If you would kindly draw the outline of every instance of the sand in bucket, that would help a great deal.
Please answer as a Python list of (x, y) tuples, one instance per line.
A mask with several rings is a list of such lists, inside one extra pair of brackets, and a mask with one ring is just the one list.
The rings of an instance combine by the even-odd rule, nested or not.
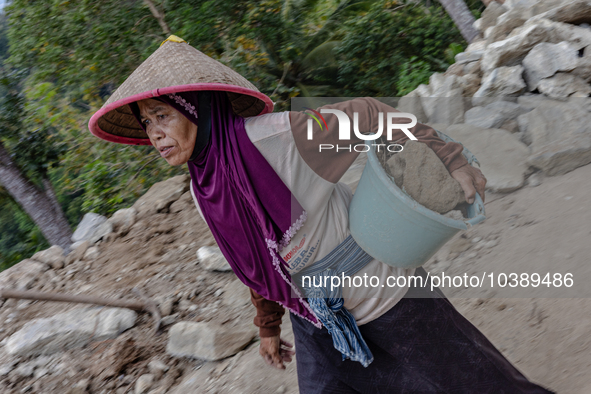
[(405, 143), (402, 152), (384, 154), (379, 157), (381, 165), (394, 181), (395, 184), (418, 203), (431, 210), (457, 220), (463, 220), (464, 216), (461, 210), (465, 204), (465, 196), (463, 190), (458, 181), (452, 178), (446, 167), (432, 149), (422, 142), (410, 140)]

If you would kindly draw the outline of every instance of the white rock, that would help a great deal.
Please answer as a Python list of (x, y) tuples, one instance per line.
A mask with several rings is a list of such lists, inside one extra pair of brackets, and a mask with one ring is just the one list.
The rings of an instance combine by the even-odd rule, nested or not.
[(591, 48), (585, 48), (582, 57), (579, 56), (577, 66), (571, 73), (579, 76), (587, 82), (591, 82)]
[(451, 125), (444, 132), (455, 140), (461, 143), (474, 154), (481, 164), (481, 170), (487, 179), (487, 189), (497, 192), (510, 192), (520, 188), (524, 185), (525, 177), (528, 171), (528, 167), (526, 163), (530, 150), (512, 134), (505, 130), (499, 129), (484, 129), (465, 124)]
[(211, 271), (231, 271), (232, 269), (223, 255), (219, 247), (217, 246), (205, 246), (198, 249), (197, 253), (197, 257), (199, 262), (204, 269)]
[(135, 390), (134, 394), (144, 394), (148, 392), (148, 391), (152, 386), (154, 382), (154, 375), (150, 374), (144, 374), (139, 377), (137, 381), (135, 386)]
[(537, 44), (524, 58), (522, 64), (524, 68), (524, 77), (529, 90), (531, 91), (537, 88), (539, 83), (542, 79), (550, 77), (560, 71), (571, 71), (575, 69), (579, 62), (578, 51), (571, 47), (568, 42), (563, 41), (557, 44), (553, 44), (545, 42)]
[(514, 119), (518, 116), (528, 111), (518, 104), (502, 100), (491, 103), (484, 107), (473, 107), (465, 113), (465, 123), (474, 125), (483, 128), (499, 128), (508, 120)]
[(542, 184), (543, 176), (539, 173), (535, 173), (531, 175), (530, 176), (527, 180), (527, 182), (528, 186), (532, 187), (536, 187)]
[(524, 25), (523, 29), (527, 29), (530, 25), (537, 25), (546, 29), (550, 33), (546, 42), (557, 43), (566, 41), (577, 51), (587, 47), (591, 44), (591, 30), (568, 23), (557, 22), (542, 18), (535, 17), (529, 19)]
[(82, 241), (78, 241), (70, 245), (70, 251), (74, 251), (76, 249), (85, 242), (88, 242), (84, 240)]
[(482, 13), (481, 18), (481, 22), (478, 30), (485, 31), (488, 27), (493, 26), (497, 24), (497, 18), (501, 15), (508, 11), (508, 8), (501, 4), (495, 1), (491, 1)]
[(581, 77), (567, 73), (558, 73), (549, 78), (543, 79), (538, 83), (538, 90), (542, 93), (552, 98), (566, 98), (571, 95), (575, 94), (579, 94), (579, 97), (587, 97), (591, 92), (591, 88)]
[(539, 3), (543, 5), (539, 9), (545, 9), (543, 12), (531, 19), (536, 20), (545, 19), (553, 21), (571, 23), (576, 24), (580, 23), (581, 17), (583, 15), (589, 15), (591, 12), (591, 4), (585, 0), (566, 0), (568, 1), (560, 0), (552, 0), (538, 1), (530, 0), (535, 4)]
[(529, 111), (528, 112), (536, 108), (540, 105), (545, 102), (552, 101), (552, 100), (545, 96), (540, 94), (529, 94), (518, 97), (517, 103), (522, 107)]
[(179, 322), (170, 328), (166, 352), (174, 356), (188, 357), (202, 359), (209, 361), (215, 361), (235, 354), (246, 346), (256, 335), (256, 331), (251, 324), (247, 324), (231, 327), (224, 325), (220, 325), (210, 322)]
[(491, 27), (486, 37), (485, 41), (486, 45), (505, 39), (513, 30), (521, 26), (525, 23), (526, 19), (522, 12), (514, 9), (510, 9), (510, 10), (497, 17), (495, 25)]
[(483, 78), (480, 89), (474, 94), (472, 102), (475, 106), (490, 102), (490, 97), (507, 96), (516, 96), (525, 90), (526, 85), (522, 77), (523, 69), (521, 65), (510, 67), (500, 67), (493, 70), (488, 76)]
[(411, 113), (416, 116), (419, 123), (423, 123), (428, 121), (428, 118), (425, 113), (423, 109), (420, 96), (416, 90), (415, 90), (400, 98), (396, 106), (399, 111), (407, 113)]
[(450, 90), (445, 95), (441, 95), (429, 97), (421, 97), (421, 101), (427, 115), (430, 123), (438, 123), (449, 124), (462, 123), (464, 119), (464, 113), (466, 110), (466, 101), (464, 97), (462, 87)]
[[(474, 62), (464, 63), (463, 68), (464, 78), (471, 74), (476, 74), (473, 76), (478, 77), (479, 82), (480, 80), (479, 74), (481, 74), (481, 68), (480, 70), (481, 61), (478, 61)], [(463, 85), (466, 83), (461, 81)]]
[(100, 251), (98, 247), (94, 246), (87, 249), (84, 255), (84, 260), (89, 261), (95, 260), (100, 255)]
[(189, 183), (190, 179), (188, 175), (179, 175), (164, 181), (156, 183), (141, 197), (137, 200), (133, 207), (137, 212), (138, 217), (154, 214), (160, 212), (167, 212), (171, 204), (179, 199), (189, 188)]
[(97, 228), (108, 219), (104, 216), (93, 213), (86, 213), (77, 228), (72, 237), (72, 242), (75, 243), (81, 241), (90, 239), (93, 235)]
[(138, 315), (133, 311), (120, 308), (105, 308), (89, 307), (87, 308), (79, 308), (47, 318), (42, 318), (29, 321), (18, 331), (8, 338), (5, 348), (9, 355), (24, 356), (46, 354), (51, 354), (73, 348), (85, 346), (90, 340), (98, 341), (115, 338), (122, 332), (132, 327)]
[(158, 305), (160, 312), (163, 317), (170, 315), (172, 312), (175, 300), (173, 298), (169, 297), (164, 297), (159, 301)]
[(82, 241), (72, 244), (71, 250), (73, 250), (67, 255), (65, 265), (69, 265), (79, 260), (83, 259), (85, 254), (89, 247), (89, 242), (86, 240)]
[(35, 366), (30, 363), (21, 363), (21, 364), (17, 366), (13, 373), (17, 375), (18, 376), (25, 378), (32, 377), (34, 374)]
[(483, 50), (486, 48), (486, 42), (483, 40), (478, 40), (471, 43), (470, 43), (466, 49), (466, 52), (476, 51)]
[(149, 362), (148, 367), (150, 374), (152, 374), (156, 380), (160, 379), (163, 375), (165, 372), (169, 370), (169, 367), (163, 362), (157, 359), (154, 359)]
[(107, 220), (99, 226), (96, 229), (92, 235), (89, 239), (90, 244), (92, 244), (96, 243), (102, 239), (109, 234), (113, 232), (113, 227), (112, 223)]
[(486, 75), (495, 69), (502, 66), (518, 64), (529, 51), (534, 46), (540, 42), (549, 41), (549, 32), (545, 27), (537, 25), (532, 25), (518, 34), (507, 38), (503, 40), (490, 43), (483, 54), (481, 68)]
[(540, 169), (547, 175), (556, 175), (563, 174), (581, 166), (591, 163), (591, 131), (589, 127), (591, 116), (587, 109), (591, 98), (571, 98), (566, 102), (550, 101), (543, 103), (534, 110), (525, 115), (528, 121), (527, 138), (531, 143), (531, 155), (528, 159), (528, 163), (534, 167)]
[(116, 211), (108, 221), (112, 224), (113, 228), (113, 232), (127, 233), (131, 228), (136, 221), (137, 211), (133, 208), (127, 208)]
[[(461, 77), (459, 79), (465, 97), (469, 97), (473, 96), (476, 91), (480, 88), (481, 80), (479, 76), (475, 74), (470, 71)], [(468, 63), (471, 64), (478, 65), (480, 62)], [(466, 65), (465, 70), (468, 68)]]
[(39, 262), (30, 259), (26, 259), (1, 272), (0, 273), (0, 287), (6, 287), (24, 290), (29, 289), (42, 274), (50, 268), (47, 264)]
[(482, 51), (463, 52), (459, 53), (455, 56), (455, 59), (456, 63), (460, 64), (477, 61), (481, 59), (483, 55), (484, 51), (485, 50), (480, 50)]
[(68, 394), (87, 394), (90, 387), (90, 383), (89, 379), (83, 379), (79, 381), (74, 385), (71, 388), (67, 393)]
[(505, 0), (504, 5), (508, 8), (516, 8), (522, 12), (526, 13), (529, 18), (533, 16), (547, 11), (548, 10), (561, 4), (565, 0)]
[(4, 377), (8, 375), (10, 372), (14, 370), (17, 363), (16, 361), (10, 361), (12, 362), (7, 362), (3, 363), (0, 367), (0, 377)]
[(412, 92), (416, 92), (417, 95), (419, 95), (419, 97), (430, 97), (432, 93), (431, 94), (431, 89), (429, 85), (421, 84)]
[(64, 267), (64, 263), (66, 258), (64, 255), (64, 251), (61, 247), (57, 245), (53, 245), (48, 249), (38, 252), (30, 258), (33, 260), (38, 261), (46, 264), (54, 269), (59, 269)]
[(511, 66), (519, 64), (533, 47), (542, 42), (555, 43), (559, 43), (565, 41), (569, 42), (569, 45), (577, 51), (591, 44), (591, 31), (565, 23), (555, 22), (544, 19), (540, 19), (533, 22), (529, 19), (525, 25), (514, 30), (506, 39), (491, 43), (487, 47), (481, 61), (482, 61), (481, 67), (485, 76), (491, 72), (496, 68), (503, 66)]
[(475, 20), (473, 24), (473, 27), (476, 29), (480, 31), (482, 31), (482, 18), (478, 18), (480, 19)]

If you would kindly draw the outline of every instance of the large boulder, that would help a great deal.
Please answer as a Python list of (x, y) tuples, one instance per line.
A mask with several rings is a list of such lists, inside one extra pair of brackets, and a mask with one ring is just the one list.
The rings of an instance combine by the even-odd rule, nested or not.
[(545, 12), (563, 3), (566, 0), (507, 0), (504, 2), (504, 6), (510, 9), (513, 9), (523, 13), (526, 18), (531, 18), (531, 17)]
[(541, 19), (534, 22), (528, 20), (525, 25), (514, 30), (506, 39), (492, 43), (488, 45), (482, 58), (481, 68), (486, 76), (495, 69), (502, 66), (513, 66), (521, 63), (527, 54), (538, 44), (543, 42), (556, 43), (567, 41), (572, 48), (577, 51), (591, 45), (591, 30), (568, 24)]
[(474, 125), (483, 128), (499, 128), (509, 120), (515, 119), (522, 114), (529, 111), (525, 108), (516, 103), (500, 100), (489, 104), (484, 107), (474, 107), (465, 113), (465, 123)]
[(443, 132), (462, 144), (475, 155), (481, 165), (480, 169), (487, 179), (487, 189), (496, 192), (510, 192), (520, 188), (524, 185), (526, 176), (528, 172), (528, 166), (526, 162), (529, 154), (529, 148), (508, 131), (501, 129), (486, 129), (466, 124), (458, 124), (447, 127), (443, 125), (432, 125), (431, 126)]
[(424, 123), (428, 121), (428, 118), (423, 109), (419, 93), (415, 90), (406, 95), (400, 98), (396, 106), (399, 111), (407, 113), (411, 113), (416, 116), (419, 123)]
[(526, 109), (528, 112), (536, 108), (543, 103), (550, 101), (554, 102), (554, 100), (548, 98), (548, 97), (541, 94), (532, 94), (528, 93), (528, 94), (518, 97), (517, 102), (521, 107)]
[(217, 360), (234, 355), (245, 347), (255, 336), (257, 331), (254, 325), (247, 323), (234, 326), (226, 325), (222, 325), (212, 322), (195, 322), (183, 321), (172, 326), (169, 332), (169, 337), (166, 350), (169, 355), (194, 358), (210, 361)]
[(85, 346), (92, 340), (97, 341), (115, 338), (124, 331), (134, 326), (137, 316), (136, 312), (126, 309), (114, 308), (86, 307), (76, 309), (47, 318), (34, 319), (25, 324), (22, 328), (7, 339), (5, 349), (8, 354), (16, 356), (26, 356), (46, 354), (51, 354), (73, 348)]
[(548, 78), (560, 71), (566, 72), (574, 70), (577, 66), (579, 62), (578, 51), (571, 47), (568, 42), (564, 41), (557, 44), (553, 44), (545, 42), (537, 44), (526, 56), (523, 60), (524, 73), (524, 77), (530, 91), (535, 90), (542, 79)]
[(47, 264), (29, 259), (25, 259), (11, 267), (1, 272), (0, 273), (0, 287), (15, 288), (21, 290), (25, 290), (31, 288), (34, 283), (40, 278), (43, 273), (50, 268)]
[(112, 226), (112, 231), (118, 233), (126, 234), (131, 228), (136, 221), (137, 211), (133, 208), (128, 208), (124, 209), (121, 209), (115, 212), (108, 220)]
[(482, 105), (490, 102), (492, 97), (494, 101), (498, 101), (498, 97), (517, 96), (525, 90), (526, 85), (522, 77), (523, 67), (520, 65), (509, 67), (500, 67), (495, 69), (487, 76), (483, 78), (481, 86), (474, 95), (472, 101), (473, 105)]
[[(259, 353), (259, 346), (253, 345), (229, 358), (215, 362), (204, 363), (200, 369), (182, 374), (181, 382), (170, 391), (171, 394), (204, 393), (233, 394), (237, 392), (244, 393), (258, 393), (295, 394), (299, 393), (295, 361), (285, 364), (286, 369), (277, 373), (270, 373), (270, 368), (266, 366)], [(290, 319), (287, 312), (283, 319), (281, 335), (287, 342), (294, 343)]]
[(589, 127), (591, 116), (588, 109), (591, 98), (571, 98), (566, 102), (549, 101), (541, 103), (536, 109), (522, 116), (526, 118), (527, 124), (526, 138), (531, 144), (531, 155), (528, 160), (529, 164), (544, 171), (548, 175), (554, 175), (563, 174), (581, 166), (591, 163), (591, 131)]
[(562, 0), (553, 0), (551, 3), (551, 8), (546, 7), (548, 10), (535, 16), (534, 20), (545, 19), (558, 22), (562, 22), (572, 24), (578, 24), (582, 22), (591, 20), (591, 3), (587, 0), (566, 1)]
[(137, 213), (138, 217), (142, 217), (161, 212), (168, 212), (169, 207), (182, 196), (185, 192), (189, 190), (189, 185), (190, 179), (188, 175), (179, 175), (164, 181), (155, 183), (143, 196), (139, 198), (133, 206)]
[[(91, 244), (87, 241), (81, 241), (81, 242), (77, 244), (73, 244), (72, 247), (72, 251), (67, 255), (65, 264), (68, 265), (83, 259), (85, 254)], [(75, 249), (73, 246), (76, 245)]]
[(538, 90), (549, 97), (554, 98), (566, 98), (572, 95), (576, 97), (588, 97), (591, 92), (591, 88), (585, 80), (578, 76), (567, 73), (558, 73), (553, 76), (539, 81), (538, 86)]
[(484, 32), (488, 28), (497, 24), (497, 18), (508, 11), (508, 8), (501, 4), (495, 1), (489, 2), (489, 4), (481, 14), (481, 21), (479, 24), (479, 30)]
[(63, 268), (65, 263), (66, 257), (62, 248), (58, 245), (54, 245), (48, 249), (38, 252), (31, 257), (31, 259), (46, 264), (54, 269), (59, 269)]
[(82, 220), (77, 227), (72, 237), (72, 242), (75, 243), (80, 241), (89, 240), (91, 239), (95, 232), (103, 223), (107, 221), (107, 218), (101, 215), (94, 213), (88, 213), (84, 215)]
[(466, 109), (466, 103), (460, 79), (457, 75), (447, 75), (440, 73), (435, 73), (430, 76), (430, 81), (429, 85), (420, 84), (414, 92), (421, 97), (421, 105), (426, 116), (430, 122), (450, 124), (463, 122), (463, 116)]
[(513, 30), (523, 25), (527, 19), (521, 11), (516, 9), (510, 9), (510, 10), (498, 16), (496, 20), (496, 24), (487, 29), (485, 40), (486, 39), (485, 43), (488, 44), (505, 39)]
[(464, 52), (458, 53), (455, 57), (455, 64), (460, 64), (472, 62), (477, 61), (481, 59), (484, 53), (484, 50), (478, 50), (480, 51)]
[(107, 221), (103, 222), (100, 226), (98, 226), (92, 235), (89, 239), (90, 244), (94, 244), (106, 237), (109, 234), (113, 232), (113, 227), (112, 223), (107, 220)]

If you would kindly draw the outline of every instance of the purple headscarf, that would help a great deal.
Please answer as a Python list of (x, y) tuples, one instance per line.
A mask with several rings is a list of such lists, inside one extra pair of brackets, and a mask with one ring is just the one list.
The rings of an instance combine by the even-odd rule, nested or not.
[[(200, 95), (208, 92), (183, 92), (155, 97), (176, 109), (198, 126), (198, 135), (205, 132), (211, 116), (211, 130), (209, 139), (201, 144), (197, 157), (187, 163), (192, 181), (193, 191), (204, 217), (219, 247), (235, 273), (241, 281), (266, 299), (275, 301), (320, 328), (321, 324), (291, 279), (279, 251), (287, 245), (306, 219), (306, 212), (266, 160), (250, 140), (246, 132), (243, 118), (234, 114), (225, 92), (211, 92), (211, 115), (207, 110), (207, 105), (198, 105)], [(138, 105), (131, 105), (132, 110), (139, 120)], [(292, 292), (296, 294), (297, 298), (292, 297)]]

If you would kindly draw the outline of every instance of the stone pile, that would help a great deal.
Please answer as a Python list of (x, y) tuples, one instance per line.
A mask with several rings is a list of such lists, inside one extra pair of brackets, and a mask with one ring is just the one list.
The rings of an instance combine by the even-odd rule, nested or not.
[[(0, 287), (71, 294), (85, 294), (116, 298), (133, 298), (132, 287), (138, 287), (156, 301), (162, 315), (161, 334), (153, 336), (151, 316), (126, 309), (9, 299), (0, 301), (0, 392), (126, 393), (163, 394), (190, 378), (193, 371), (202, 365), (214, 367), (235, 357), (243, 359), (254, 372), (264, 365), (258, 354), (256, 339), (258, 331), (252, 322), (256, 310), (250, 305), (250, 291), (235, 276), (195, 207), (189, 191), (189, 176), (183, 175), (156, 184), (131, 207), (118, 211), (109, 218), (94, 214), (86, 214), (76, 229), (68, 255), (58, 245), (44, 250), (0, 273)], [(256, 383), (274, 391), (284, 383), (283, 379), (266, 379)]]
[(431, 75), (428, 85), (421, 85), (399, 101), (398, 110), (416, 114), (419, 122), (426, 123), (462, 143), (479, 158), (490, 190), (500, 192), (510, 192), (525, 185), (527, 177), (535, 171), (548, 175), (560, 175), (591, 162), (591, 130), (588, 126), (591, 120), (591, 85), (591, 1), (542, 0), (509, 0), (502, 3), (491, 1), (475, 25), (482, 35), (456, 56), (456, 61), (444, 72)]

